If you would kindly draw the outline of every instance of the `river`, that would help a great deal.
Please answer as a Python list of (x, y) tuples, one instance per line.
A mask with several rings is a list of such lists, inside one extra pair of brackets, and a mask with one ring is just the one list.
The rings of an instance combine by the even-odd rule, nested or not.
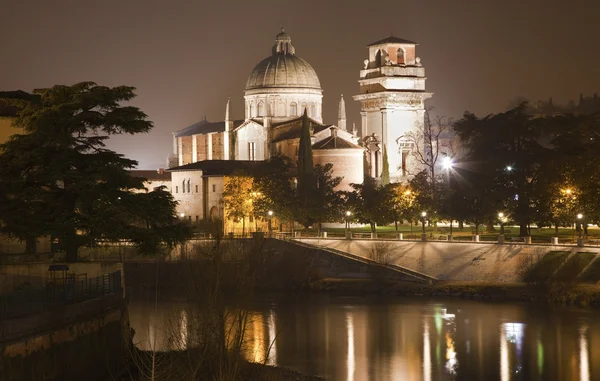
[[(426, 381), (449, 380), (548, 380), (587, 381), (600, 380), (600, 311), (562, 306), (509, 303), (494, 303), (454, 299), (437, 300), (394, 297), (348, 297), (329, 295), (304, 295), (300, 296), (260, 296), (249, 310), (244, 356), (249, 360), (291, 368), (306, 374), (323, 376), (329, 380), (352, 381), (382, 380), (397, 381), (422, 380)], [(167, 350), (182, 344), (174, 344), (172, 337), (178, 337), (177, 343), (185, 343), (189, 335), (189, 320), (195, 308), (192, 304), (162, 299), (155, 305), (151, 298), (132, 295), (129, 307), (131, 326), (137, 331), (134, 340), (138, 348)]]

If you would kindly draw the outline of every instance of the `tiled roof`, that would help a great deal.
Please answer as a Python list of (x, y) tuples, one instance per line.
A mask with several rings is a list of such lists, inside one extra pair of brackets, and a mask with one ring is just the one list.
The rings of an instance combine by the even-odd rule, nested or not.
[(390, 36), (381, 40), (376, 41), (367, 45), (367, 46), (371, 46), (384, 44), (389, 43), (412, 44), (417, 44), (416, 42), (400, 38), (394, 36)]
[(159, 172), (156, 170), (132, 170), (128, 172), (135, 177), (141, 177), (145, 178), (150, 181), (171, 181), (171, 174), (167, 172)]
[[(302, 117), (300, 117), (295, 119), (275, 124), (273, 124), (273, 142), (277, 142), (290, 139), (300, 138), (302, 129)], [(317, 133), (331, 127), (331, 125), (325, 125), (318, 122), (314, 120), (309, 118), (310, 124), (313, 130), (313, 133)]]
[[(175, 137), (188, 136), (199, 134), (203, 134), (219, 132), (225, 132), (225, 121), (215, 122), (211, 122), (204, 120), (199, 122), (175, 132)], [(242, 124), (245, 120), (234, 120), (233, 123), (233, 128), (235, 128)]]
[(349, 148), (354, 149), (364, 149), (358, 145), (343, 139), (337, 136), (331, 136), (327, 138), (312, 145), (312, 148), (316, 150), (335, 149), (345, 149)]
[(206, 160), (168, 169), (166, 171), (172, 172), (179, 171), (202, 171), (204, 176), (221, 176), (230, 175), (238, 171), (249, 171), (258, 167), (263, 162), (261, 161), (233, 160)]

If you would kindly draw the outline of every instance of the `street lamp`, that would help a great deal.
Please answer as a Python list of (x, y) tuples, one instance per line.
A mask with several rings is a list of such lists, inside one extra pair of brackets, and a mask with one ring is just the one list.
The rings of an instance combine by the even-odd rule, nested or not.
[(504, 235), (504, 213), (500, 212), (498, 214), (498, 218), (500, 222), (500, 226), (501, 230), (500, 234), (503, 235)]
[(349, 221), (351, 214), (350, 210), (345, 212), (346, 220), (346, 236), (348, 239), (349, 235)]
[(268, 213), (269, 218), (268, 223), (268, 228), (269, 236), (271, 235), (272, 229), (272, 221), (273, 211), (271, 210), (269, 210)]
[(583, 218), (583, 214), (582, 213), (578, 213), (577, 215), (576, 230), (577, 228), (579, 238), (583, 237), (582, 236), (582, 229), (581, 222)]
[(427, 214), (424, 210), (421, 214), (422, 218), (422, 232), (423, 234), (427, 233), (425, 231), (425, 223)]
[[(451, 171), (453, 167), (454, 163), (451, 157), (446, 156), (444, 159), (442, 164), (444, 169), (447, 171), (448, 183), (448, 192), (449, 198), (452, 194), (451, 181)], [(452, 218), (453, 210), (452, 206), (454, 200), (450, 199), (449, 206), (450, 228), (449, 236), (449, 240), (453, 239), (452, 238), (453, 228), (453, 216)]]
[(509, 165), (507, 166), (505, 167), (507, 168), (505, 168), (507, 172), (511, 172), (513, 169), (513, 167)]
[(181, 214), (180, 212), (180, 218), (184, 218), (185, 216), (186, 215), (182, 212)]

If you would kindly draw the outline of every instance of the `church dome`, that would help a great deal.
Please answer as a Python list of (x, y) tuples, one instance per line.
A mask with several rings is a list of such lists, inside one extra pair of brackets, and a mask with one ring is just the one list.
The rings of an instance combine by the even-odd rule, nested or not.
[(272, 55), (264, 59), (254, 68), (247, 81), (246, 86), (246, 90), (265, 88), (309, 88), (321, 90), (320, 82), (315, 71), (309, 63), (303, 59), (295, 55), (295, 50), (291, 43), (291, 37), (286, 33), (282, 30), (276, 37), (276, 40), (272, 50)]

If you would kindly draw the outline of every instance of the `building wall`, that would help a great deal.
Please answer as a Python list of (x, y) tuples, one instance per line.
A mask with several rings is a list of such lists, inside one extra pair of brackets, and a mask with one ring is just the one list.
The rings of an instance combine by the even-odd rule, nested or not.
[(327, 150), (313, 150), (313, 160), (314, 164), (319, 164), (324, 165), (328, 163), (332, 163), (334, 176), (344, 177), (342, 181), (337, 188), (337, 190), (348, 191), (352, 190), (350, 184), (353, 183), (362, 184), (364, 176), (363, 161), (363, 149), (329, 149)]
[(249, 151), (249, 143), (253, 141), (255, 152), (254, 160), (265, 160), (267, 155), (266, 152), (267, 131), (262, 125), (251, 123), (236, 131), (237, 136), (235, 140), (235, 146), (236, 154), (235, 159), (240, 160), (250, 160)]
[[(305, 107), (309, 116), (315, 120), (322, 122), (322, 95), (320, 90), (309, 90), (305, 93), (301, 92), (297, 89), (261, 89), (259, 92), (247, 91), (245, 97), (245, 115), (246, 119), (255, 118), (266, 116), (272, 117), (275, 121), (302, 116)], [(292, 104), (296, 105), (294, 114)], [(262, 112), (258, 112), (260, 104)]]
[[(203, 218), (204, 211), (202, 201), (202, 171), (175, 171), (170, 173), (172, 174), (172, 194), (177, 204), (176, 210), (179, 217), (182, 213), (184, 218), (193, 222)], [(190, 185), (190, 192), (188, 192), (188, 181)]]
[(4, 143), (8, 140), (11, 135), (16, 134), (22, 134), (24, 129), (14, 127), (13, 124), (15, 118), (9, 117), (0, 117), (0, 144)]
[(183, 136), (178, 138), (179, 166), (192, 163), (193, 155), (193, 136)]
[(223, 219), (224, 214), (223, 199), (224, 181), (224, 177), (218, 177), (205, 177), (204, 180), (207, 184), (206, 195), (206, 218), (210, 218), (212, 219), (216, 218)]

